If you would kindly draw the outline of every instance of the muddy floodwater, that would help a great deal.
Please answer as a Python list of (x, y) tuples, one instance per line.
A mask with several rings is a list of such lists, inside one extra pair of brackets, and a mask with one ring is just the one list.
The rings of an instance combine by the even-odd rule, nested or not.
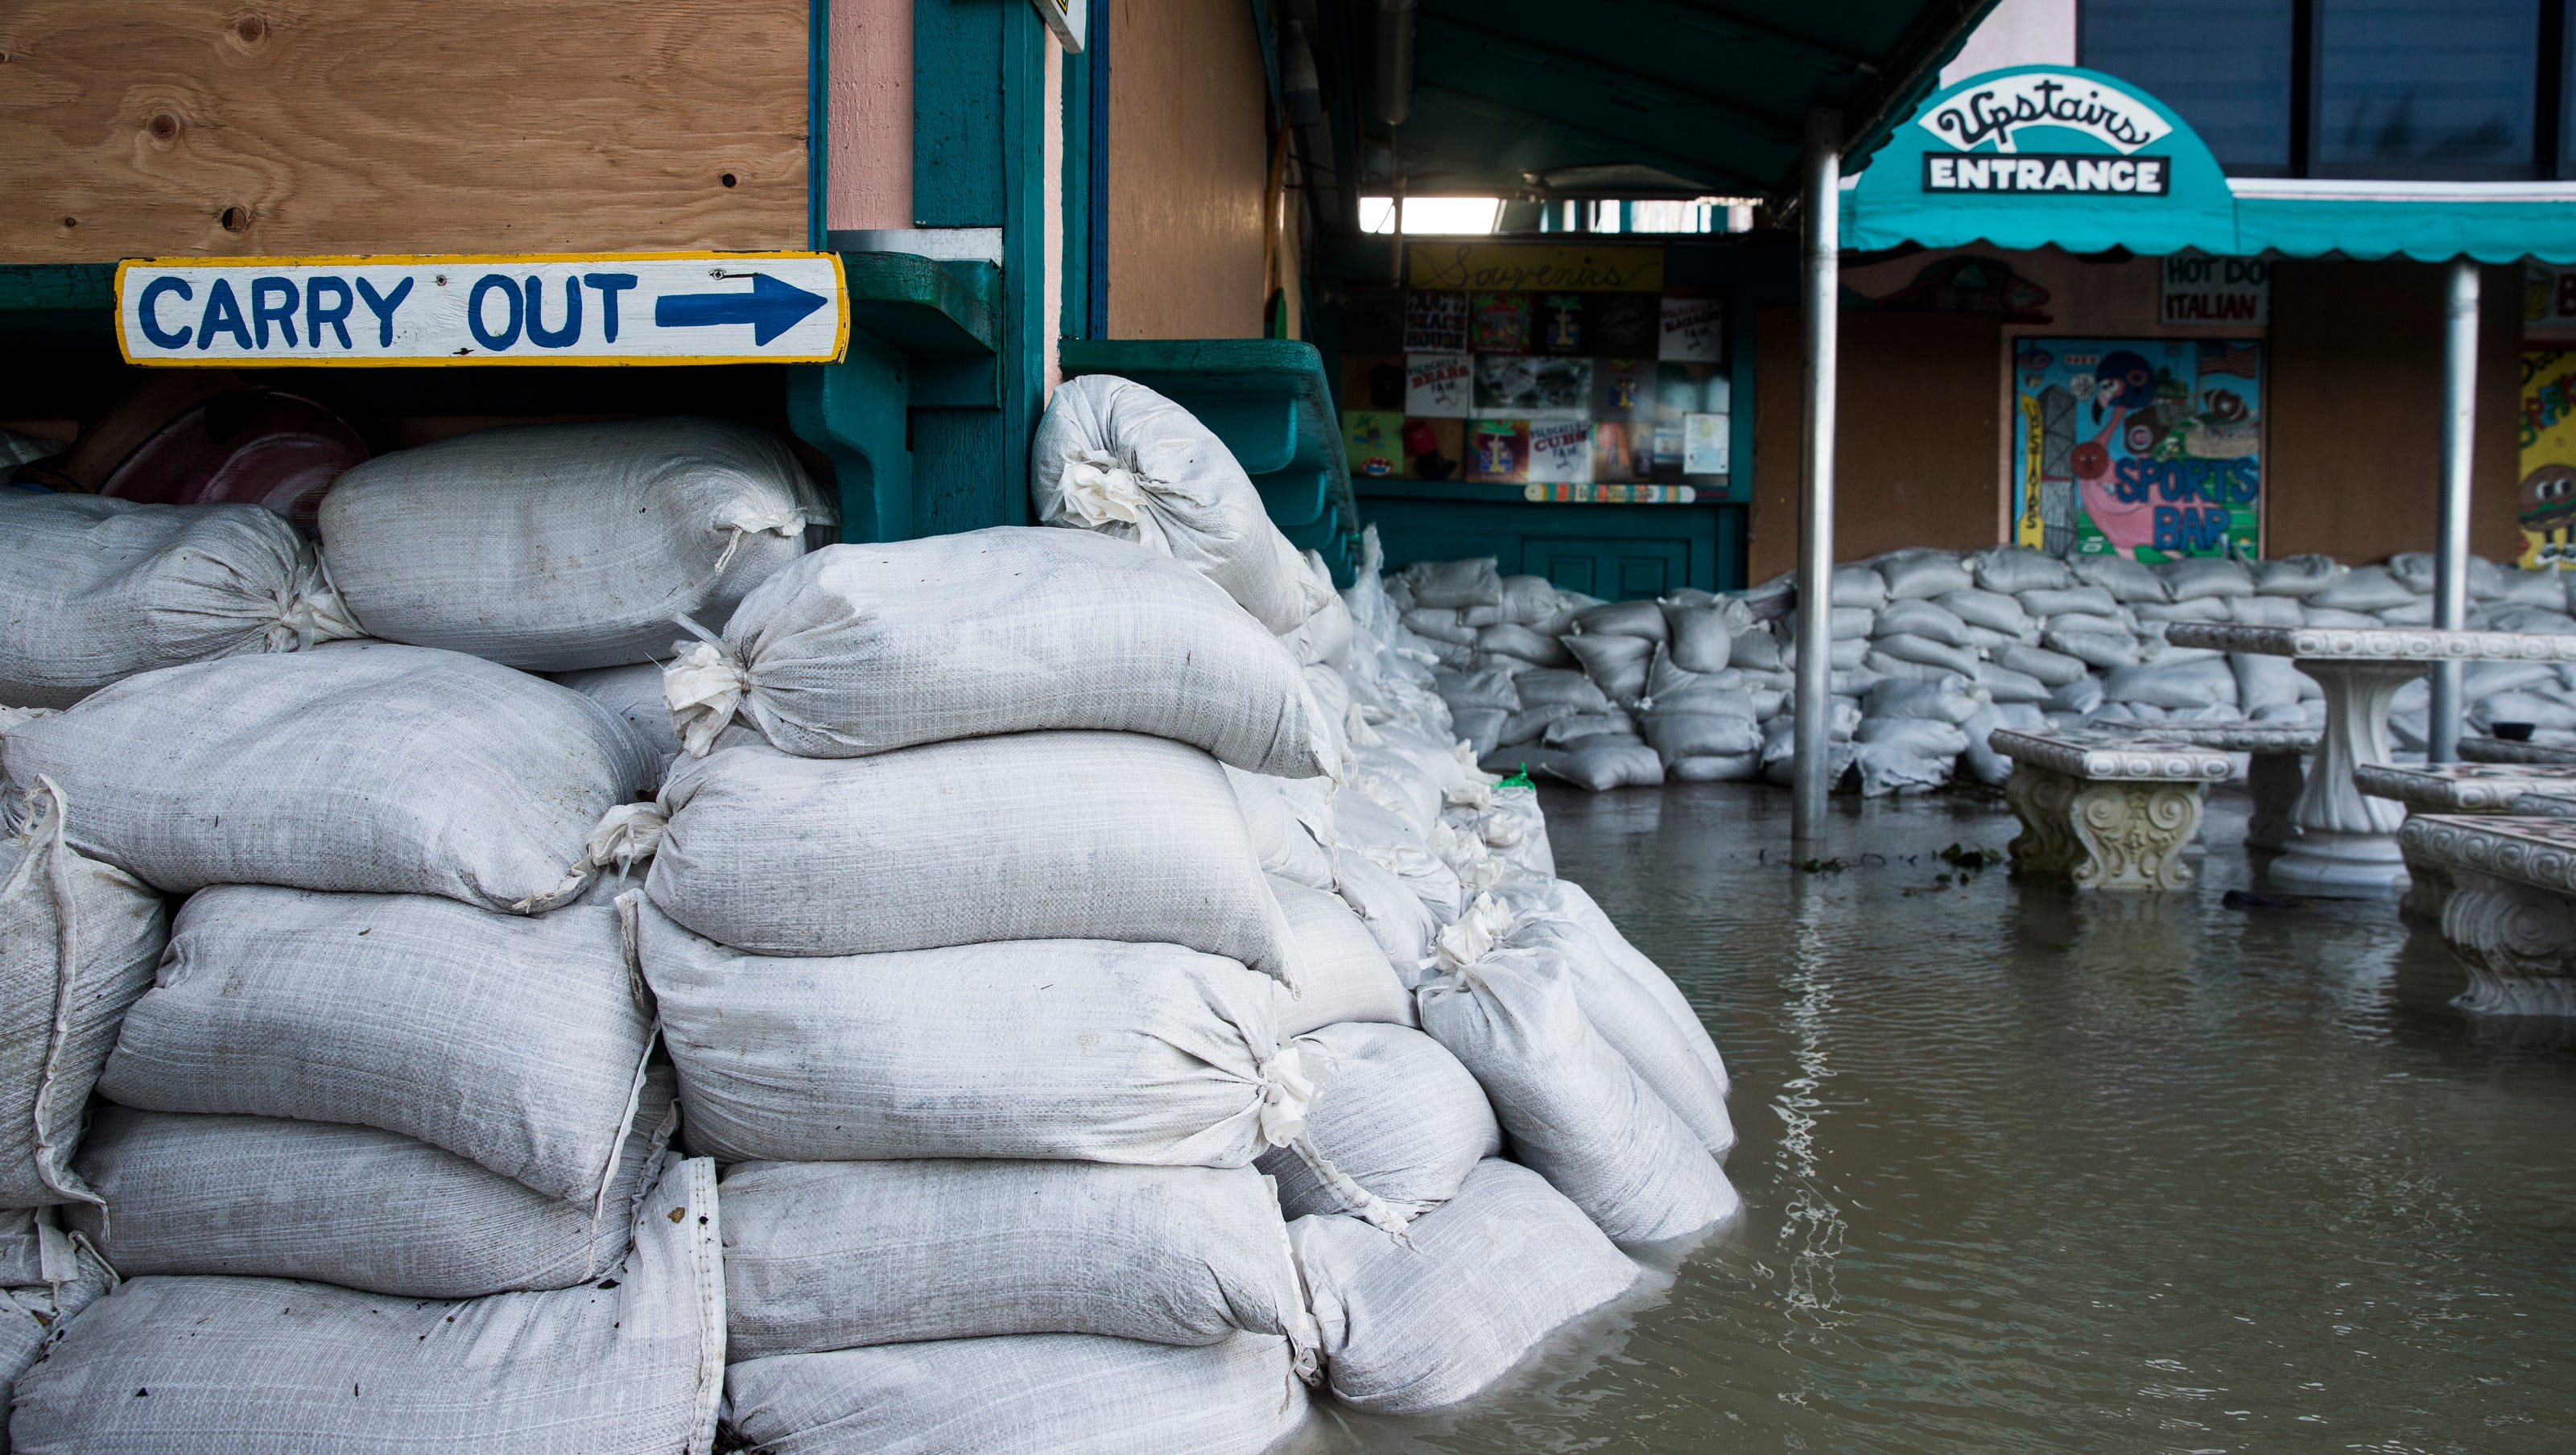
[(1729, 1061), (1739, 1142), (1727, 1163), (1747, 1213), (1633, 1301), (1563, 1338), (1508, 1388), (1433, 1422), (1326, 1416), (1300, 1452), (2561, 1452), (2576, 1450), (2576, 1053), (2550, 1025), (2479, 1024), (2447, 1004), (2464, 981), (2435, 932), (2401, 923), (2390, 900), (2230, 909), (2225, 891), (2263, 887), (2241, 846), (2247, 800), (2235, 789), (2212, 799), (2199, 884), (2187, 894), (2121, 898), (2011, 882), (2002, 868), (1962, 873), (1935, 856), (1951, 843), (2001, 850), (2015, 828), (1999, 802), (1961, 798), (1837, 805), (1828, 873), (1786, 865), (1787, 794), (1740, 784), (1546, 796), (1559, 871), (1583, 884), (1698, 1005)]

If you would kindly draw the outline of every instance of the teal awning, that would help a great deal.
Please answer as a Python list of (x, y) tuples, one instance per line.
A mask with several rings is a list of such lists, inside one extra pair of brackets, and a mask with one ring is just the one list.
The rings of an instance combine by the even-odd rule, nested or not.
[(2228, 178), (2191, 127), (2156, 98), (2108, 74), (2071, 67), (2027, 66), (1988, 71), (1927, 98), (1842, 194), (1842, 242), (1851, 250), (1970, 245), (2162, 254), (2192, 250), (2214, 255), (2348, 256), (2576, 263), (2576, 184), (2335, 181)]

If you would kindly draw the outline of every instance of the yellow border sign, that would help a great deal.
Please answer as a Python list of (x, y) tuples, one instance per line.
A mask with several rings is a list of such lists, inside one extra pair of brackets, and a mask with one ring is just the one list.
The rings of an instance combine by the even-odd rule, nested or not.
[(1499, 291), (1547, 290), (1605, 292), (1661, 292), (1664, 285), (1664, 249), (1654, 245), (1570, 245), (1495, 243), (1468, 241), (1417, 241), (1408, 243), (1408, 283), (1415, 289)]
[(128, 260), (117, 267), (116, 294), (119, 345), (128, 363), (149, 367), (368, 367), (454, 365), (663, 365), (824, 362), (839, 358), (848, 343), (848, 299), (841, 261), (834, 253), (687, 253), (371, 256)]

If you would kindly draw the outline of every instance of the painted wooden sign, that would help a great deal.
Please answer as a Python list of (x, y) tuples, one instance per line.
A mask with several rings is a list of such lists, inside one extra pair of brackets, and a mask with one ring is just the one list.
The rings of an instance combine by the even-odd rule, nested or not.
[(838, 358), (846, 345), (848, 307), (840, 260), (825, 253), (660, 253), (581, 256), (389, 256), (131, 260), (119, 265), (116, 290), (120, 344), (127, 362), (144, 366), (652, 365), (821, 362)]

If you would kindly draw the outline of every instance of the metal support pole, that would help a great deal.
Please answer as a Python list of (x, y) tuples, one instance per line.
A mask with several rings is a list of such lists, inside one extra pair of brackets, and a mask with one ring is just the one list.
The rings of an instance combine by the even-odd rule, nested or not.
[[(2480, 279), (2477, 262), (2460, 257), (2449, 264), (2443, 363), (2444, 367), (2440, 517), (2434, 599), (2434, 624), (2439, 629), (2456, 630), (2464, 626), (2473, 457)], [(2431, 671), (2427, 758), (2435, 764), (2457, 762), (2462, 716), (2463, 663), (2448, 661), (2437, 664)]]
[(1793, 850), (1802, 854), (1821, 842), (1830, 786), (1831, 579), (1833, 556), (1839, 259), (1840, 132), (1838, 114), (1820, 107), (1808, 114), (1805, 177), (1803, 472), (1797, 574), (1797, 650), (1794, 681)]

